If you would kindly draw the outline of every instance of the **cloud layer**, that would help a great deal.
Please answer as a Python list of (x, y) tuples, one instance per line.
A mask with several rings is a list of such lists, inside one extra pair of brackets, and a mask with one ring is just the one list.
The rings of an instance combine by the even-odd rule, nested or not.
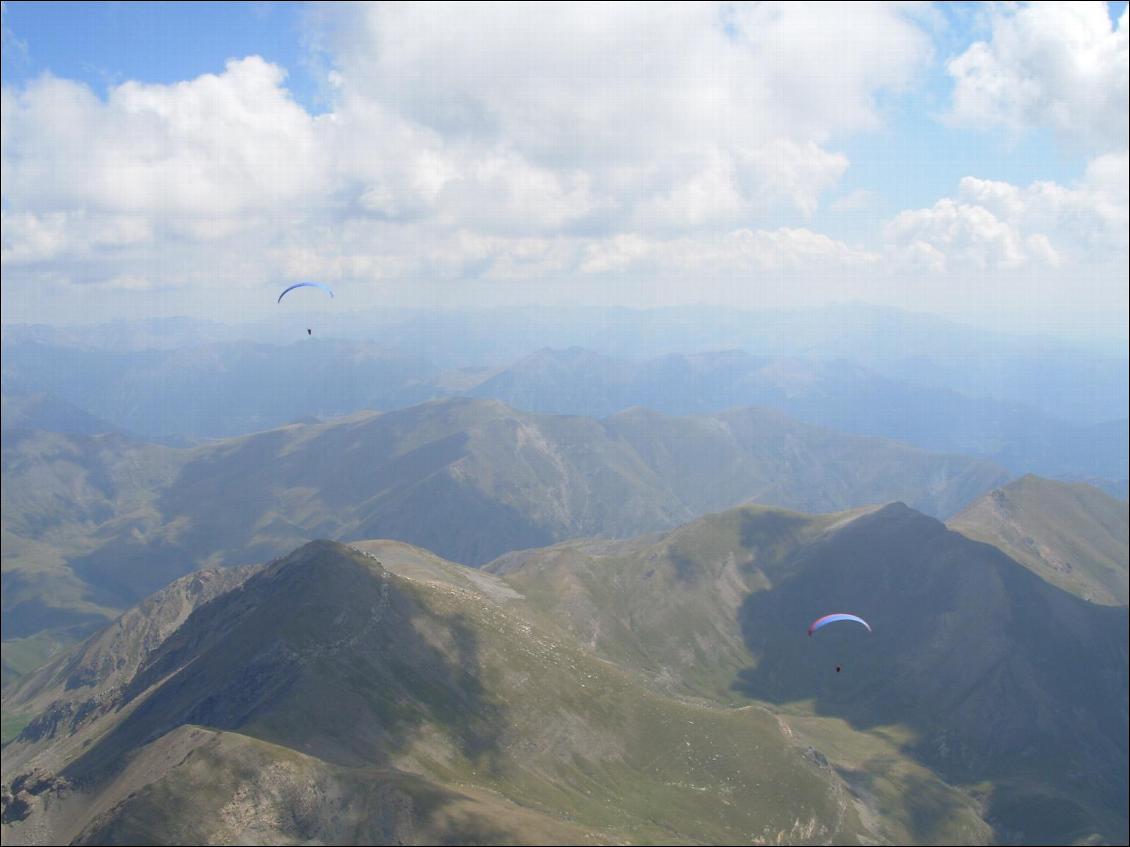
[(1071, 142), (1100, 153), (1125, 148), (1128, 129), (1127, 115), (1130, 24), (1125, 6), (1114, 29), (1105, 3), (1034, 3), (1015, 10), (994, 10), (990, 16), (991, 39), (976, 42), (946, 65), (955, 82), (952, 115), (957, 122), (985, 128), (1003, 127), (1016, 134), (1035, 128), (1049, 128)]
[[(166, 86), (127, 81), (100, 97), (83, 83), (48, 76), (3, 92), (3, 268), (8, 286), (170, 291), (190, 285), (249, 291), (295, 277), (316, 276), (411, 300), (411, 289), (471, 280), (546, 286), (556, 300), (584, 278), (634, 280), (623, 290), (648, 303), (640, 278), (686, 282), (688, 300), (740, 298), (742, 274), (790, 276), (806, 300), (892, 298), (901, 275), (1057, 271), (1083, 263), (1125, 266), (1127, 217), (1126, 14), (1113, 29), (1101, 4), (993, 9), (985, 25), (989, 36), (943, 64), (954, 83), (950, 117), (959, 124), (1017, 132), (1052, 128), (1092, 156), (1079, 181), (1015, 186), (973, 173), (930, 207), (896, 212), (871, 238), (855, 244), (820, 231), (821, 211), (852, 165), (839, 145), (858, 134), (884, 131), (883, 98), (908, 95), (938, 67), (927, 16), (913, 6), (729, 4), (554, 4), (451, 7), (438, 3), (315, 8), (331, 65), (329, 109), (313, 115), (290, 97), (285, 70), (254, 56), (229, 61), (224, 71)], [(840, 211), (878, 202), (876, 191), (860, 189)]]

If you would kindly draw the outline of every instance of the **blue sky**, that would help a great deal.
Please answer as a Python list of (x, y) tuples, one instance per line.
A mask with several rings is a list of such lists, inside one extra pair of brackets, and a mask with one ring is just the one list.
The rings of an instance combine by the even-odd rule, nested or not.
[(146, 82), (170, 84), (206, 73), (220, 73), (228, 59), (255, 54), (288, 69), (288, 86), (298, 100), (310, 108), (316, 102), (316, 84), (304, 67), (303, 5), (294, 3), (164, 2), (160, 3), (24, 2), (5, 2), (5, 25), (24, 48), (3, 51), (3, 77), (8, 84), (19, 84), (45, 72), (81, 81), (103, 94), (108, 87), (132, 79)]
[(76, 319), (60, 303), (81, 300), (83, 315), (124, 297), (141, 313), (199, 312), (193, 285), (221, 286), (241, 308), (278, 281), (314, 274), (352, 288), (366, 303), (618, 302), (634, 306), (713, 301), (751, 308), (863, 299), (1021, 329), (1125, 335), (1126, 4), (819, 7), (805, 4), (528, 7), (270, 3), (4, 3), (4, 319)]

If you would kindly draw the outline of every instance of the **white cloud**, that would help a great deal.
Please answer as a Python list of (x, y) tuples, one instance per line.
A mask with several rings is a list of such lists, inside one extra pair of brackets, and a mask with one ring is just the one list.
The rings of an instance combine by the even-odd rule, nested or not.
[(1128, 55), (1128, 18), (1125, 6), (1116, 27), (1112, 27), (1105, 2), (1037, 3), (1021, 5), (1004, 4), (993, 7), (990, 13), (991, 39), (975, 43), (946, 65), (956, 84), (953, 96), (952, 117), (959, 123), (981, 127), (1002, 127), (1016, 134), (1037, 127), (1051, 128), (1062, 137), (1096, 151), (1126, 148), (1128, 132)]
[[(477, 197), (511, 196), (503, 205), (516, 211), (535, 207), (555, 209), (549, 222), (583, 219), (588, 226), (676, 229), (765, 218), (783, 209), (811, 215), (822, 192), (835, 183), (848, 165), (845, 157), (823, 148), (835, 136), (877, 125), (876, 91), (905, 86), (930, 55), (929, 39), (897, 7), (874, 5), (848, 11), (780, 5), (683, 4), (658, 7), (641, 4), (588, 4), (494, 5), (453, 8), (440, 4), (397, 4), (359, 7), (340, 36), (338, 89), (340, 126), (371, 127), (365, 135), (388, 143), (363, 149), (347, 140), (350, 171), (370, 174), (365, 193), (382, 207), (419, 209), (420, 200), (396, 199), (414, 187), (402, 174), (413, 172), (416, 156), (428, 155), (472, 187), (496, 160), (539, 178), (523, 180), (520, 191), (491, 182), (476, 188)], [(454, 192), (427, 200), (457, 218), (462, 196)]]
[(20, 264), (46, 261), (62, 254), (67, 245), (66, 230), (66, 215), (60, 212), (38, 215), (27, 212), (10, 212), (4, 209), (0, 214), (0, 230), (2, 234), (2, 260), (4, 264)]
[(690, 247), (695, 235), (807, 219), (849, 166), (846, 157), (826, 147), (836, 137), (879, 124), (875, 95), (907, 85), (931, 55), (928, 37), (898, 7), (879, 4), (853, 9), (721, 4), (616, 4), (447, 7), (439, 3), (342, 7), (325, 17), (339, 28), (327, 41), (334, 60), (331, 110), (315, 118), (294, 102), (285, 86), (285, 70), (256, 57), (230, 61), (222, 72), (170, 85), (126, 82), (100, 97), (83, 84), (48, 76), (3, 92), (4, 264), (26, 266), (67, 260), (76, 279), (143, 278), (178, 286), (191, 277), (226, 286), (248, 286), (276, 275), (318, 271), (330, 278), (407, 279), (420, 274), (515, 277), (578, 267), (619, 239), (683, 245), (671, 257), (687, 268), (692, 257), (721, 262), (717, 238), (705, 234), (702, 250)]
[(339, 61), (342, 84), (446, 137), (490, 142), (501, 138), (535, 161), (603, 163), (613, 160), (636, 160), (657, 150), (702, 151), (708, 144), (736, 149), (791, 133), (820, 142), (835, 134), (877, 124), (875, 89), (904, 85), (930, 54), (929, 40), (898, 8), (876, 3), (849, 10), (831, 6), (816, 8), (784, 4), (561, 4), (452, 6), (439, 4), (370, 4), (345, 22)]
[(591, 274), (631, 271), (670, 274), (714, 274), (762, 271), (784, 271), (805, 274), (830, 270), (848, 271), (873, 266), (881, 259), (878, 254), (857, 248), (803, 228), (781, 228), (771, 231), (742, 228), (719, 237), (650, 240), (637, 235), (622, 235), (587, 245), (580, 271)]
[[(876, 245), (855, 245), (817, 231), (824, 199), (835, 192), (850, 163), (839, 147), (851, 134), (882, 126), (881, 95), (911, 86), (932, 56), (920, 9), (896, 4), (700, 4), (405, 5), (315, 7), (335, 29), (321, 42), (333, 63), (326, 112), (314, 117), (291, 99), (283, 70), (255, 56), (230, 62), (222, 72), (171, 85), (125, 83), (101, 97), (82, 84), (46, 76), (19, 88), (3, 86), (3, 259), (7, 305), (14, 284), (46, 291), (75, 284), (119, 293), (172, 292), (169, 299), (219, 289), (258, 303), (256, 287), (307, 276), (354, 285), (354, 303), (434, 291), (442, 303), (459, 291), (551, 291), (550, 299), (578, 291), (613, 302), (623, 289), (644, 302), (737, 298), (732, 280), (777, 278), (774, 296), (808, 303), (841, 297), (896, 298), (908, 278), (921, 287), (940, 274), (1050, 273), (1081, 261), (1126, 265), (1127, 156), (1109, 138), (1125, 136), (1125, 104), (1106, 115), (1126, 77), (1110, 77), (1110, 51), (1125, 58), (1125, 18), (1110, 42), (1087, 11), (1061, 45), (1047, 41), (1056, 16), (1076, 12), (991, 11), (994, 38), (949, 64), (957, 80), (954, 116), (983, 126), (999, 117), (1014, 130), (1043, 124), (1102, 147), (1077, 185), (1037, 182), (1026, 187), (970, 178), (949, 198), (893, 216)], [(835, 201), (833, 211), (852, 211), (877, 202), (879, 195), (862, 188)], [(1028, 74), (1037, 94), (1014, 95), (999, 85)], [(1040, 50), (1057, 59), (1044, 69)]]
[(278, 215), (309, 192), (321, 192), (326, 184), (325, 151), (317, 141), (316, 121), (288, 97), (282, 70), (256, 57), (230, 62), (224, 73), (166, 86), (128, 82), (111, 90), (105, 102), (81, 84), (45, 75), (17, 93), (5, 87), (3, 103), (3, 156), (4, 198), (9, 207), (36, 212), (145, 216), (154, 228), (164, 227), (177, 234), (206, 239), (254, 224), (253, 215)]
[(996, 268), (1008, 270), (1023, 266), (1029, 259), (1024, 240), (1017, 229), (980, 205), (961, 203), (945, 197), (930, 208), (903, 211), (885, 225), (884, 235), (896, 252), (914, 264), (924, 263), (930, 270), (939, 271), (966, 268), (981, 270)]
[(961, 180), (957, 198), (942, 198), (932, 208), (902, 211), (884, 226), (884, 234), (893, 251), (935, 270), (957, 267), (1012, 269), (1032, 264), (1056, 267), (1069, 260), (1075, 263), (1124, 265), (1130, 244), (1130, 201), (1128, 156), (1124, 153), (1099, 156), (1088, 164), (1084, 178), (1069, 187), (1049, 181), (1037, 181), (1024, 188), (1006, 182), (967, 177)]
[(1003, 182), (966, 178), (961, 181), (960, 192), (962, 197), (991, 209), (997, 214), (1029, 232), (1040, 231), (1054, 235), (1056, 241), (1082, 258), (1083, 254), (1092, 258), (1125, 256), (1128, 248), (1128, 228), (1130, 224), (1130, 199), (1128, 195), (1128, 156), (1123, 153), (1107, 155), (1091, 160), (1081, 181), (1066, 187), (1050, 181), (1039, 181), (1022, 188)]

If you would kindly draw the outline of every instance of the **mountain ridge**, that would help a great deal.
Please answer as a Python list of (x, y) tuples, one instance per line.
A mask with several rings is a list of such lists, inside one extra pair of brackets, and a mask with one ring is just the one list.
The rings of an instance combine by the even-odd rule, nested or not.
[(157, 447), (117, 435), (83, 436), (16, 432), (5, 442), (3, 456), (5, 638), (33, 636), (39, 627), (84, 626), (151, 593), (195, 567), (263, 561), (316, 536), (343, 538), (395, 537), (469, 564), (481, 564), (508, 550), (536, 547), (569, 537), (626, 536), (669, 528), (705, 512), (752, 500), (819, 512), (897, 498), (945, 515), (1006, 478), (1002, 470), (980, 460), (932, 454), (892, 442), (864, 439), (789, 421), (779, 413), (748, 409), (700, 419), (626, 413), (606, 421), (520, 412), (494, 400), (446, 399), (390, 413), (361, 413), (329, 422), (293, 425), (192, 448)]

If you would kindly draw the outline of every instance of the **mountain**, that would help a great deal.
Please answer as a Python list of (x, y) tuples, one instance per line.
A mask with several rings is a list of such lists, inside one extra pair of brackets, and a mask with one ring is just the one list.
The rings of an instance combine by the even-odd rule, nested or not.
[(369, 408), (401, 408), (439, 395), (440, 370), (424, 359), (396, 352), (377, 344), (306, 338), (301, 343), (267, 344), (244, 341), (216, 343), (170, 349), (121, 352), (31, 343), (5, 344), (2, 355), (5, 380), (55, 395), (113, 423), (116, 427), (152, 439), (234, 436), (282, 425), (304, 417), (331, 417)]
[(675, 354), (639, 362), (611, 358), (578, 347), (561, 350), (543, 349), (493, 373), (467, 391), (474, 396), (493, 398), (533, 412), (606, 416), (636, 404), (674, 415), (715, 412), (737, 406), (768, 406), (803, 421), (856, 434), (892, 438), (934, 451), (982, 456), (1019, 473), (1037, 472), (1049, 475), (1090, 475), (1106, 479), (1124, 479), (1128, 463), (1128, 425), (1123, 404), (1118, 419), (1093, 423), (1071, 423), (1031, 407), (892, 378), (844, 359), (763, 358), (738, 350), (696, 354)]
[[(1127, 837), (1128, 609), (1091, 604), (1050, 584), (991, 545), (974, 541), (901, 504), (814, 516), (751, 505), (704, 517), (666, 533), (622, 540), (579, 540), (506, 555), (478, 571), (397, 541), (313, 542), (267, 565), (186, 575), (83, 645), (4, 690), (3, 709), (27, 722), (3, 755), (5, 842), (265, 841), (652, 842), (989, 843), (1120, 843)], [(807, 637), (808, 621), (836, 609), (863, 614), (874, 630), (840, 623)]]
[(318, 424), (301, 424), (190, 448), (158, 446), (117, 435), (77, 436), (30, 432), (12, 433), (3, 449), (4, 637), (11, 640), (65, 627), (88, 627), (196, 568), (263, 561), (316, 536), (346, 539), (389, 537), (424, 546), (450, 559), (477, 566), (511, 550), (533, 547), (572, 537), (624, 537), (674, 526), (705, 512), (749, 500), (822, 512), (901, 498), (933, 514), (946, 515), (1005, 480), (1004, 471), (980, 460), (931, 454), (896, 443), (848, 436), (791, 421), (778, 413), (752, 409), (699, 418), (674, 418), (635, 409), (607, 420), (525, 414), (495, 401), (451, 399), (384, 414), (366, 413)]
[(1087, 484), (1100, 490), (1112, 497), (1123, 502), (1130, 501), (1130, 479), (1124, 478), (1120, 480), (1105, 479), (1092, 477), (1086, 478), (1067, 480)]
[[(607, 357), (635, 360), (730, 349), (742, 350), (757, 357), (847, 361), (895, 380), (1033, 408), (1049, 416), (1087, 425), (1125, 417), (1128, 400), (1128, 364), (1125, 338), (1081, 343), (982, 329), (932, 315), (859, 303), (846, 303), (808, 309), (745, 310), (703, 305), (641, 309), (589, 306), (529, 306), (444, 309), (394, 308), (334, 310), (328, 336), (393, 348), (451, 369), (469, 366), (506, 367), (537, 348), (585, 347)], [(267, 311), (255, 322), (231, 326), (192, 318), (122, 320), (96, 325), (59, 327), (4, 324), (3, 339), (5, 346), (32, 344), (117, 352), (170, 349), (236, 341), (276, 344), (293, 337), (294, 324)]]
[(1, 527), (3, 542), (3, 626), (6, 662), (10, 647), (7, 640), (50, 630), (61, 636), (67, 631), (82, 637), (124, 606), (108, 606), (71, 567), (71, 561), (103, 545), (107, 534), (118, 531), (128, 534), (155, 514), (159, 490), (173, 480), (184, 452), (163, 446), (144, 443), (121, 434), (80, 435), (14, 430), (5, 433), (0, 479)]
[(1128, 606), (1128, 505), (1088, 485), (1063, 483), (1029, 475), (980, 497), (948, 522), (950, 527), (971, 538), (993, 544), (1049, 582), (1087, 600), (1105, 605)]
[(35, 429), (56, 432), (86, 434), (117, 431), (116, 426), (48, 393), (23, 392), (6, 388), (0, 396), (0, 418), (3, 430), (24, 429)]
[[(488, 359), (461, 358), (455, 368), (443, 370), (427, 356), (389, 346), (405, 339), (370, 326), (370, 340), (318, 337), (292, 343), (293, 334), (259, 328), (252, 333), (273, 341), (208, 341), (215, 333), (203, 326), (200, 340), (170, 349), (103, 349), (87, 331), (55, 332), (6, 328), (3, 352), (4, 389), (53, 396), (129, 432), (166, 443), (244, 434), (312, 417), (326, 418), (368, 409), (398, 409), (427, 400), (458, 395), (497, 400), (531, 412), (604, 417), (638, 405), (673, 415), (708, 414), (751, 405), (771, 407), (803, 421), (861, 435), (893, 438), (933, 451), (981, 456), (1020, 474), (1115, 482), (1126, 479), (1130, 463), (1125, 361), (1081, 359), (1060, 347), (1004, 345), (1009, 354), (995, 357), (986, 337), (974, 334), (961, 357), (947, 359), (942, 377), (932, 371), (941, 353), (933, 343), (898, 367), (877, 352), (905, 358), (916, 342), (907, 336), (908, 319), (877, 314), (867, 318), (879, 327), (862, 339), (854, 353), (830, 320), (818, 324), (830, 333), (824, 344), (814, 336), (787, 343), (783, 330), (765, 327), (778, 340), (753, 346), (779, 351), (771, 355), (739, 349), (671, 353), (638, 361), (583, 347), (543, 348), (500, 365)], [(431, 316), (432, 338), (465, 337), (467, 316), (451, 317), (452, 327)], [(132, 330), (108, 327), (104, 335), (147, 338), (158, 330), (144, 323)], [(421, 350), (421, 339), (413, 335), (407, 350)], [(1026, 403), (1042, 385), (1047, 396)], [(170, 337), (183, 337), (177, 326), (168, 326)], [(938, 328), (918, 327), (927, 337)]]
[[(975, 798), (1000, 839), (1010, 843), (1066, 843), (1091, 838), (1119, 844), (1127, 839), (1128, 610), (1090, 604), (1050, 584), (988, 544), (978, 543), (899, 503), (878, 509), (816, 517), (751, 506), (709, 516), (665, 535), (628, 541), (568, 542), (543, 550), (511, 553), (488, 566), (548, 615), (562, 620), (574, 638), (610, 661), (638, 668), (674, 691), (682, 687), (720, 702), (767, 701), (797, 733), (817, 746), (856, 788), (903, 786), (889, 802), (913, 792), (921, 777), (886, 758), (892, 749)], [(851, 611), (869, 620), (874, 631), (839, 623), (808, 638), (804, 628), (821, 614)], [(931, 814), (944, 818), (961, 807), (935, 794)]]
[[(566, 638), (504, 582), (397, 543), (377, 544), (382, 557), (319, 540), (257, 570), (234, 575), (207, 600), (182, 579), (96, 638), (4, 693), (4, 710), (38, 712), (3, 754), (5, 844), (134, 842), (347, 843), (692, 843), (755, 840), (809, 843), (863, 843), (888, 835), (882, 824), (867, 824), (837, 772), (789, 736), (771, 713), (755, 706), (738, 709), (660, 694), (630, 670), (605, 662)], [(124, 647), (125, 661), (108, 663), (114, 643)], [(152, 626), (151, 617), (170, 607), (163, 626)]]
[(203, 319), (184, 317), (168, 317), (134, 320), (125, 319), (96, 324), (61, 326), (38, 324), (7, 324), (3, 326), (3, 343), (12, 347), (31, 345), (72, 348), (89, 351), (127, 352), (149, 350), (166, 350), (209, 343), (238, 340), (249, 336), (248, 327), (237, 327)]
[(901, 499), (930, 514), (942, 516), (958, 511), (990, 478), (1007, 476), (1000, 467), (968, 457), (930, 453), (898, 442), (850, 435), (797, 421), (771, 409), (743, 408), (711, 415), (671, 417), (637, 407), (606, 419), (605, 426), (615, 439), (627, 444), (671, 486), (696, 515), (748, 501), (810, 512), (824, 512)]

